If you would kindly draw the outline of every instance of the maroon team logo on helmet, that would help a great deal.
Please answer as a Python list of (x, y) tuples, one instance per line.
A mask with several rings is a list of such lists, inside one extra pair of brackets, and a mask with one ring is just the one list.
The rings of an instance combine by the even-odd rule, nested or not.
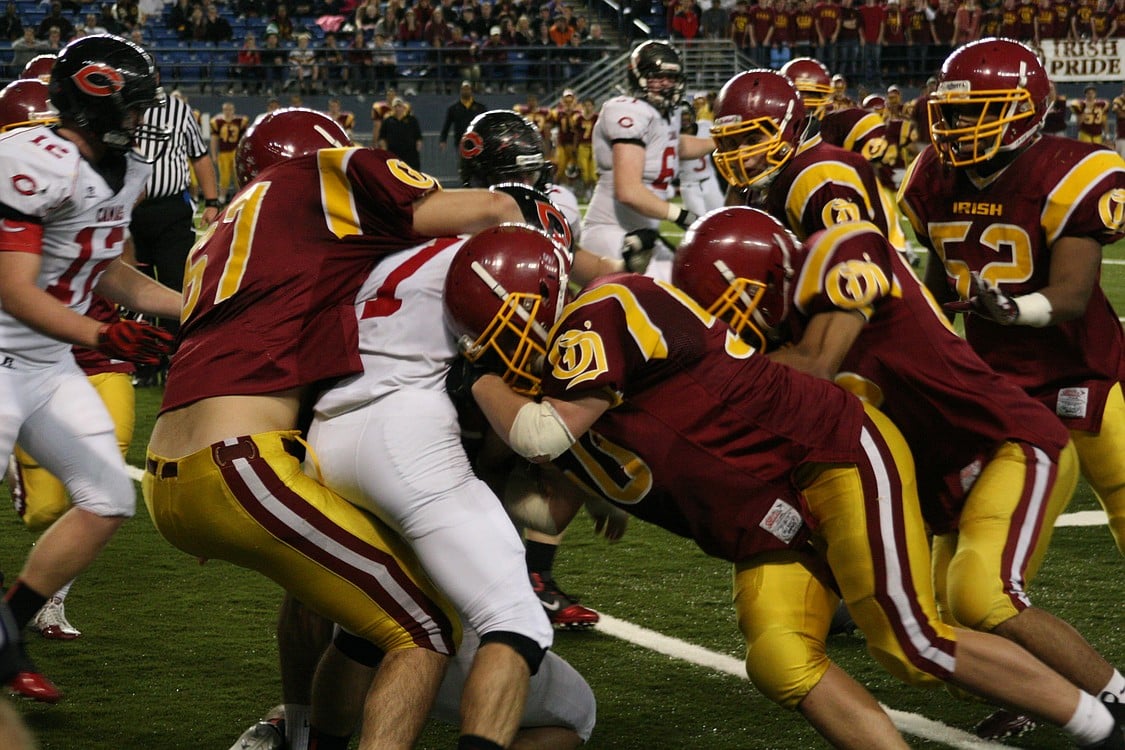
[(484, 143), (483, 139), (479, 133), (474, 131), (469, 131), (463, 137), (460, 144), (460, 154), (462, 158), (474, 158), (480, 155), (484, 149)]
[(120, 71), (102, 62), (94, 62), (85, 66), (72, 75), (72, 79), (80, 91), (91, 96), (104, 97), (111, 96), (123, 90), (125, 86), (125, 80)]
[(622, 116), (624, 117), (619, 118), (618, 123), (622, 128), (630, 128), (634, 126), (634, 122), (632, 118), (627, 116)]

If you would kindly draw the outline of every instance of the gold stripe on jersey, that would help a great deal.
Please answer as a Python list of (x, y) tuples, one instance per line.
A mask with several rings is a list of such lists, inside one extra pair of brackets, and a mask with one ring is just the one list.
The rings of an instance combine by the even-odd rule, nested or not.
[[(616, 301), (624, 312), (627, 329), (644, 356), (646, 360), (667, 358), (669, 350), (663, 331), (651, 319), (630, 290), (619, 284), (604, 284), (584, 293), (573, 303), (567, 306), (560, 317), (560, 322), (569, 318), (584, 307), (606, 300)], [(557, 345), (552, 347), (551, 361), (555, 362), (558, 356), (556, 349)], [(555, 331), (552, 331), (549, 340), (555, 341)]]
[(790, 187), (786, 200), (787, 209), (790, 213), (790, 227), (801, 227), (807, 205), (816, 191), (825, 185), (831, 183), (850, 188), (862, 198), (866, 212), (865, 219), (876, 216), (871, 197), (868, 193), (862, 179), (853, 167), (838, 161), (829, 160), (812, 163), (798, 175)]
[(920, 241), (927, 242), (928, 234), (919, 218), (905, 199), (905, 194), (913, 179), (918, 164), (923, 160), (916, 158), (907, 166), (896, 197), (896, 201), (902, 213), (908, 220), (915, 234)]
[(362, 233), (359, 215), (356, 208), (351, 184), (347, 176), (347, 167), (354, 148), (330, 148), (318, 150), (317, 155), (318, 168), (320, 173), (322, 206), (325, 214), (326, 227), (339, 239)]
[(871, 134), (876, 129), (884, 126), (883, 120), (873, 113), (867, 113), (854, 124), (845, 137), (842, 147), (846, 150), (855, 151), (855, 146), (857, 142)]
[(1054, 243), (1064, 231), (1068, 218), (1094, 188), (1101, 183), (1103, 178), (1113, 172), (1125, 172), (1125, 163), (1120, 155), (1113, 151), (1100, 149), (1092, 152), (1080, 161), (1062, 178), (1048, 195), (1041, 217), (1041, 225), (1046, 235), (1048, 246)]
[(868, 321), (873, 316), (875, 300), (889, 295), (902, 296), (897, 280), (888, 279), (886, 273), (877, 264), (852, 259), (831, 265), (837, 248), (843, 243), (867, 232), (872, 232), (883, 242), (883, 236), (877, 226), (869, 222), (861, 221), (827, 228), (810, 251), (795, 290), (795, 306), (805, 313), (814, 299), (822, 290), (837, 309), (860, 312)]

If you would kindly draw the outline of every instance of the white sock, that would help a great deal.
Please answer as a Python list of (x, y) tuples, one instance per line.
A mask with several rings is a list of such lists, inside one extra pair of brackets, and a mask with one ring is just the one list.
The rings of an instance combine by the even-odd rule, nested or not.
[(1116, 703), (1125, 703), (1125, 678), (1119, 670), (1114, 670), (1112, 677), (1105, 687), (1099, 693), (1099, 698), (1104, 701), (1111, 702), (1110, 696), (1116, 696)]
[(309, 739), (309, 720), (311, 712), (311, 706), (307, 705), (285, 703), (286, 737), (290, 750), (307, 750)]
[(1077, 709), (1072, 717), (1063, 728), (1075, 741), (1081, 747), (1093, 745), (1106, 739), (1115, 729), (1116, 725), (1113, 717), (1105, 705), (1088, 693), (1082, 691)]

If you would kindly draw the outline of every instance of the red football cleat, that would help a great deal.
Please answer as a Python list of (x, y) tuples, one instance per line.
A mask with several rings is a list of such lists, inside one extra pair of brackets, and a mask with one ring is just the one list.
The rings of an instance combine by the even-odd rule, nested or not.
[(578, 603), (578, 599), (562, 592), (552, 578), (544, 576), (537, 572), (531, 572), (530, 577), (534, 590), (541, 602), (550, 621), (556, 628), (579, 629), (593, 627), (601, 618), (597, 612)]
[(7, 683), (7, 687), (13, 695), (27, 699), (50, 704), (55, 704), (61, 699), (62, 695), (56, 686), (43, 674), (33, 671), (20, 671)]

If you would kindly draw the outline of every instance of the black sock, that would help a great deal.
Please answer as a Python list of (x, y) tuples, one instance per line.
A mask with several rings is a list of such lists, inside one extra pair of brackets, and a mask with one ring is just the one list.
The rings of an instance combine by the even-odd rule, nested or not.
[(457, 750), (504, 750), (502, 746), (490, 740), (474, 735), (461, 735), (458, 742)]
[(334, 736), (323, 732), (310, 725), (309, 729), (308, 750), (347, 750), (351, 737), (350, 735), (341, 736)]
[(19, 578), (8, 592), (5, 597), (17, 625), (21, 632), (34, 617), (47, 601), (48, 597), (36, 592)]
[(555, 544), (530, 541), (526, 541), (525, 558), (528, 571), (540, 573), (544, 578), (550, 578), (554, 560), (559, 546)]

